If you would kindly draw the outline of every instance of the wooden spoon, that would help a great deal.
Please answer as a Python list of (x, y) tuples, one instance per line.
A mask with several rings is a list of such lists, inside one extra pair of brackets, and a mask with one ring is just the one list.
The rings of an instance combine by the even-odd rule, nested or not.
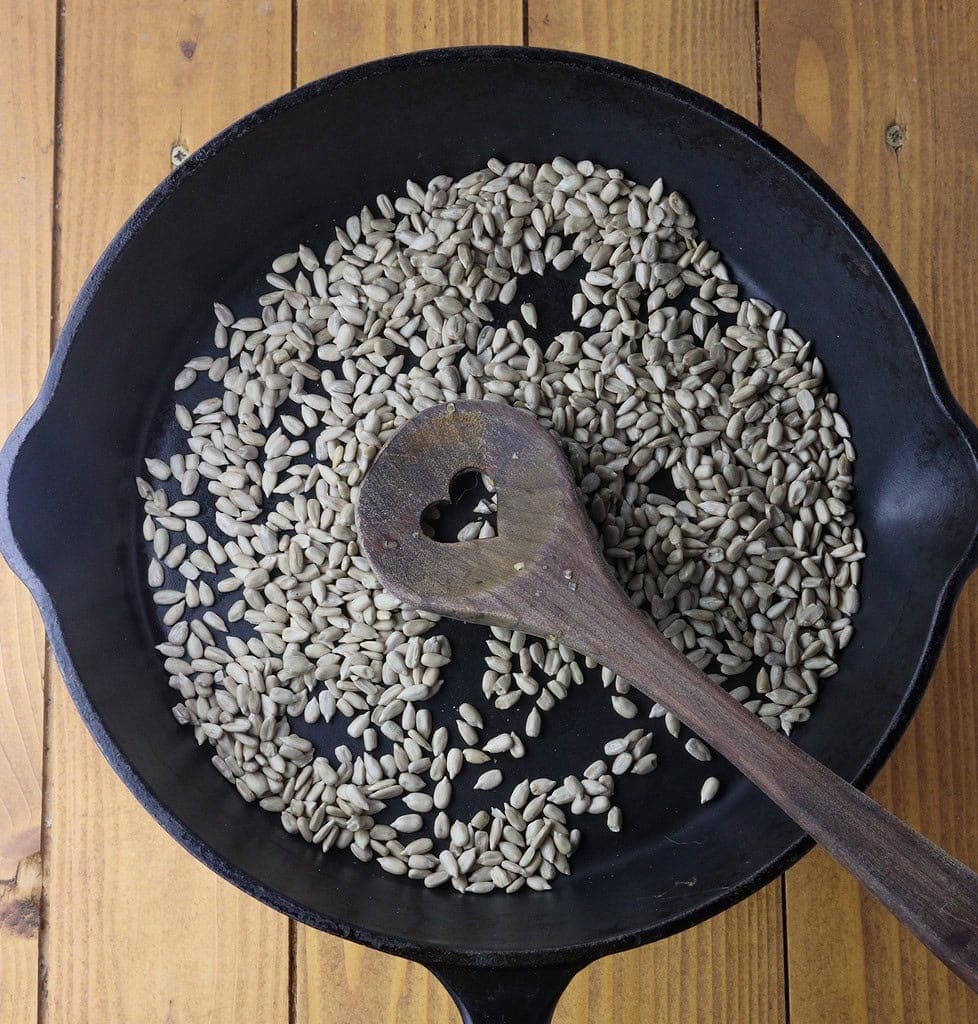
[[(630, 680), (636, 688), (667, 706), (691, 729), (723, 755), (814, 838), (974, 990), (978, 991), (978, 876), (755, 717), (688, 662), (628, 600), (598, 549), (594, 530), (581, 505), (571, 470), (555, 439), (531, 415), (494, 401), (462, 401), (427, 409), (398, 430), (378, 456), (362, 483), (357, 515), (361, 544), (382, 584), (405, 603), (455, 618), (511, 628), (556, 639)], [(497, 537), (443, 544), (423, 533), (420, 519), (432, 503), (448, 498), (451, 481), (461, 472), (476, 469), (491, 476), (497, 493)]]

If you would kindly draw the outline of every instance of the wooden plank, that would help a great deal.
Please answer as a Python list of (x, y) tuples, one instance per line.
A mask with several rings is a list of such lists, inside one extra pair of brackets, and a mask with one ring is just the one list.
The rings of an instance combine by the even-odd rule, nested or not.
[[(560, 1001), (553, 1024), (595, 1024), (600, 1021), (633, 1024), (667, 1021), (671, 1024), (772, 1024), (784, 1021), (783, 967), (780, 882), (773, 885), (709, 922), (663, 942), (601, 960), (578, 974)], [(326, 1020), (367, 1024), (424, 1021), (428, 1024), (458, 1024), (458, 1013), (438, 982), (424, 968), (299, 926), (297, 948), (297, 1024), (314, 1024)]]
[[(113, 775), (86, 732), (59, 678), (51, 686), (51, 712), (45, 781), (47, 813), (52, 822), (45, 849), (45, 986), (40, 1012), (48, 1024), (80, 1022), (256, 1020), (284, 1024), (288, 1019), (288, 922), (213, 875), (167, 838)], [(130, 210), (169, 171), (172, 146), (196, 147), (224, 125), (290, 86), (291, 12), (287, 0), (265, 0), (236, 9), (214, 0), (176, 6), (129, 0), (106, 5), (96, 0), (68, 0), (64, 16), (63, 131), (58, 221), (57, 310), (62, 320), (89, 267)]]
[[(978, 320), (978, 238), (974, 231), (974, 211), (978, 202), (978, 138), (974, 130), (974, 104), (978, 89), (978, 10), (965, 0), (936, 5), (900, 0), (854, 5), (843, 0), (789, 4), (760, 0), (760, 38), (764, 126), (806, 160), (840, 192), (883, 245), (924, 313), (952, 386), (972, 416), (978, 415), (978, 350), (972, 342)], [(883, 1021), (923, 1021), (938, 1024), (978, 1019), (978, 998), (929, 955), (826, 856), (818, 851), (787, 874), (790, 1009), (792, 1024), (837, 1020), (855, 1024)], [(877, 799), (972, 866), (978, 864), (978, 698), (974, 686), (978, 632), (978, 589), (972, 581), (958, 607), (943, 658), (921, 708), (900, 747), (870, 791)]]
[[(639, 1024), (645, 1021), (709, 1021), (739, 1024), (784, 1021), (781, 883), (774, 883), (729, 912), (664, 942), (600, 962), (579, 976), (558, 1008), (556, 1024), (578, 1024), (603, 1019)], [(753, 120), (757, 114), (754, 10), (751, 0), (695, 0), (658, 0), (643, 4), (617, 0), (598, 5), (582, 0), (529, 0), (529, 44), (590, 52), (643, 67), (697, 89)]]
[(302, 83), (348, 66), (394, 54), (435, 47), (494, 43), (519, 45), (523, 40), (523, 9), (521, 0), (480, 0), (476, 3), (458, 0), (303, 0), (297, 0), (297, 62), (298, 82)]
[[(781, 890), (776, 883), (721, 917), (673, 940), (596, 963), (575, 980), (557, 1010), (556, 1024), (577, 1024), (604, 1019), (636, 1024), (650, 1020), (688, 1021), (711, 1020), (721, 1024), (765, 1024), (783, 1021)], [(559, 0), (529, 0), (529, 43), (596, 52), (642, 65), (692, 84), (751, 117), (756, 113), (753, 6), (750, 2), (696, 4), (696, 12), (679, 3), (642, 5), (615, 2), (597, 5)], [(357, 3), (350, 0), (299, 0), (298, 75), (303, 81), (353, 62), (426, 46), (491, 41), (519, 42), (521, 28), (514, 10), (501, 15), (504, 4), (440, 5), (436, 21), (433, 3)], [(297, 939), (297, 1024), (329, 1019), (375, 1024), (416, 1019), (438, 1024), (455, 1024), (459, 1018), (449, 999), (423, 968), (299, 927)], [(692, 39), (698, 38), (695, 60), (689, 53)]]
[(780, 882), (775, 882), (720, 916), (662, 942), (605, 959), (591, 966), (575, 978), (558, 1007), (553, 1024), (593, 1024), (600, 1021), (613, 1021), (617, 1024), (702, 1024), (772, 1024), (785, 1020)]
[(692, 87), (755, 121), (757, 109), (754, 3), (750, 0), (647, 0), (643, 4), (632, 0), (605, 0), (601, 4), (583, 0), (528, 0), (528, 40), (530, 44), (590, 53), (638, 66)]
[[(454, 0), (299, 0), (297, 11), (297, 70), (300, 83), (357, 63), (400, 52), (442, 46), (488, 43), (519, 44), (523, 41), (522, 0), (481, 0), (477, 4)], [(423, 967), (299, 926), (296, 943), (296, 987), (295, 1024), (315, 1024), (327, 1020), (369, 1024), (391, 1024), (396, 1021), (424, 1021), (428, 1024), (456, 1024), (459, 1016), (446, 992)]]
[[(0, 390), (0, 436), (5, 438), (37, 392), (49, 352), (51, 330), (52, 204), (54, 161), (56, 10), (53, 4), (21, 4), (11, 0), (0, 0), (0, 114), (4, 142), (0, 149), (0, 357), (5, 385)], [(36, 1020), (41, 886), (41, 841), (44, 675), (44, 634), (36, 609), (26, 591), (5, 564), (0, 564), (0, 620), (4, 631), (0, 647), (0, 1019), (7, 1024), (27, 1024)]]

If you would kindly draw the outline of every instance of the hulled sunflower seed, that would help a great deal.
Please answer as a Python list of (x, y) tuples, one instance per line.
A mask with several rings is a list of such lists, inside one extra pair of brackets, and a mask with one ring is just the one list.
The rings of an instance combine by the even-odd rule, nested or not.
[[(460, 397), (497, 399), (526, 408), (562, 441), (613, 571), (670, 642), (719, 685), (736, 678), (735, 698), (774, 730), (803, 724), (852, 636), (864, 546), (850, 503), (855, 452), (848, 426), (807, 341), (768, 303), (743, 297), (719, 253), (699, 238), (688, 202), (658, 181), (647, 187), (591, 163), (557, 158), (542, 165), (496, 161), (458, 180), (443, 175), (350, 215), (321, 252), (304, 243), (277, 257), (253, 308), (237, 314), (218, 302), (212, 349), (192, 356), (173, 383), (185, 401), (174, 405), (173, 449), (148, 453), (145, 479), (137, 481), (145, 538), (154, 550), (145, 571), (166, 628), (159, 648), (178, 699), (174, 716), (216, 747), (214, 765), (247, 799), (280, 816), (284, 829), (326, 850), (339, 849), (390, 872), (471, 893), (544, 888), (568, 869), (580, 835), (566, 828), (565, 812), (607, 814), (609, 828), (622, 825), (613, 785), (621, 773), (646, 774), (656, 767), (651, 734), (635, 729), (578, 777), (519, 784), (497, 817), (482, 809), (468, 823), (450, 820), (444, 810), (456, 790), (502, 775), (498, 768), (468, 781), (467, 766), (507, 755), (518, 759), (541, 731), (542, 718), (596, 667), (557, 643), (494, 627), (484, 649), (483, 703), (459, 706), (455, 748), (438, 698), (454, 653), (435, 616), (414, 611), (380, 588), (359, 546), (354, 511), (364, 473), (391, 433), (423, 407)], [(522, 276), (569, 268), (578, 259), (584, 268), (570, 311), (576, 329), (537, 339), (538, 313), (529, 301), (509, 323), (493, 322), (494, 311), (516, 298)], [(603, 673), (613, 710), (626, 719), (648, 714), (678, 738), (681, 723), (660, 705), (649, 706), (612, 673)], [(343, 717), (352, 740), (324, 757), (291, 730), (298, 715), (311, 725)], [(500, 721), (481, 751), (482, 722), (525, 701), (525, 740)], [(462, 536), (486, 538), (494, 533), (495, 500), (482, 498)], [(394, 802), (406, 806), (393, 827), (374, 820)], [(435, 844), (450, 842), (455, 874), (443, 870)], [(684, 746), (695, 758), (709, 749), (692, 737)], [(170, 592), (164, 566), (186, 583)], [(431, 830), (405, 846), (398, 836)], [(662, 477), (677, 496), (659, 494)]]

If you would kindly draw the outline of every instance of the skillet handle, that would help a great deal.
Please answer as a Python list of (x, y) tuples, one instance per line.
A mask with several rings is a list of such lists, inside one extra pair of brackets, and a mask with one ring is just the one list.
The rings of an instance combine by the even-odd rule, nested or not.
[(574, 964), (541, 967), (491, 968), (426, 965), (449, 992), (460, 1012), (463, 1024), (550, 1024), (554, 1010), (563, 991), (583, 964), (579, 962)]

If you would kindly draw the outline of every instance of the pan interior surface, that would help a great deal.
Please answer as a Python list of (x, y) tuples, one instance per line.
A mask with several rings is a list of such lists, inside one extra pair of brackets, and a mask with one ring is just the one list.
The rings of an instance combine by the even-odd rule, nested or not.
[[(76, 700), (110, 760), (175, 836), (218, 871), (300, 920), (392, 950), (491, 961), (585, 947), (596, 953), (668, 933), (744, 897), (784, 864), (801, 834), (773, 805), (722, 763), (709, 768), (723, 780), (722, 797), (701, 809), (696, 803), (703, 772), (661, 728), (655, 728), (660, 767), (654, 775), (619, 781), (627, 827), (616, 837), (591, 818), (572, 875), (544, 894), (463, 898), (389, 877), (342, 854), (327, 855), (282, 831), (277, 818), (243, 803), (169, 713), (173, 695), (155, 651), (160, 629), (143, 584), (145, 559), (133, 479), (149, 446), (165, 449), (175, 371), (195, 353), (209, 351), (214, 300), (251, 310), (271, 258), (303, 241), (322, 252), (337, 224), (381, 192), (397, 196), (406, 180), (467, 173), (493, 156), (538, 162), (559, 154), (621, 168), (636, 181), (664, 180), (689, 198), (703, 236), (723, 252), (740, 284), (789, 313), (791, 326), (813, 340), (850, 424), (857, 449), (857, 508), (868, 551), (855, 637), (797, 742), (850, 780), (876, 765), (914, 704), (936, 649), (931, 630), (949, 580), (971, 543), (978, 518), (978, 480), (970, 447), (925, 370), (919, 324), (876, 253), (798, 169), (707, 102), (656, 78), (590, 59), (506, 50), (451, 52), (382, 62), (316, 83), (251, 116), (182, 167), (142, 209), (89, 282), (64, 332), (64, 362), (51, 403), (23, 441), (12, 469), (8, 512), (18, 547), (57, 609), (56, 648)], [(551, 713), (525, 761), (505, 766), (507, 780), (582, 771), (608, 739), (628, 731), (599, 684), (581, 687)], [(457, 656), (436, 702), (445, 718), (462, 701), (479, 696), (481, 628), (444, 623)], [(564, 301), (567, 283), (546, 278), (524, 285), (539, 305)], [(330, 749), (345, 740), (344, 722), (295, 728)]]

